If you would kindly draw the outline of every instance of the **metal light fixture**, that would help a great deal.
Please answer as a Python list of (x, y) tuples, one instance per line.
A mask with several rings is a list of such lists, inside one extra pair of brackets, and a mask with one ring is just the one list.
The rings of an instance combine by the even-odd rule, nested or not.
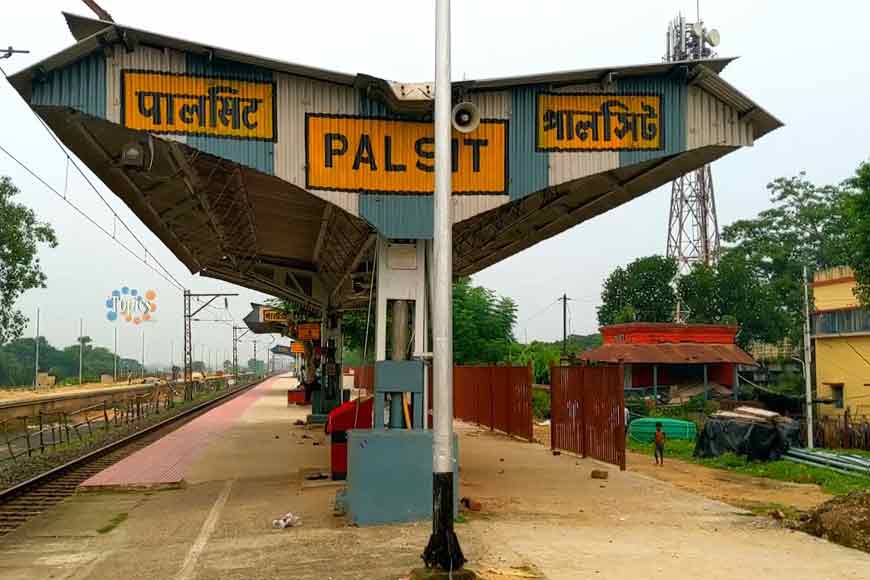
[(145, 164), (145, 151), (143, 145), (137, 142), (129, 142), (122, 147), (120, 161), (121, 166), (138, 169), (142, 169)]

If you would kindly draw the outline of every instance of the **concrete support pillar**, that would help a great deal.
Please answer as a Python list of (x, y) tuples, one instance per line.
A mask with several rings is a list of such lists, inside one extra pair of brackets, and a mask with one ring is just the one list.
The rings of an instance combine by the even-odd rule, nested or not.
[[(408, 300), (394, 300), (392, 305), (391, 360), (406, 360), (407, 356), (409, 324), (409, 318)], [(390, 401), (390, 412), (389, 425), (391, 429), (400, 429), (404, 427), (404, 420), (403, 397), (398, 394), (392, 394)]]

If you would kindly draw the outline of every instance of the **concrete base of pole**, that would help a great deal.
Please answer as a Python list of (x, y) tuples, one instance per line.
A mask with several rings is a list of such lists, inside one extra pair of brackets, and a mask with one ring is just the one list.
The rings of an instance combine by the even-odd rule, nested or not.
[(472, 571), (465, 568), (450, 572), (438, 569), (426, 568), (418, 568), (411, 571), (409, 578), (412, 580), (474, 580), (478, 578), (477, 574)]
[(457, 537), (454, 531), (453, 494), (453, 472), (433, 473), (433, 530), (428, 543), (423, 553), (422, 558), (428, 569), (457, 572), (461, 570), (466, 560), (462, 551)]

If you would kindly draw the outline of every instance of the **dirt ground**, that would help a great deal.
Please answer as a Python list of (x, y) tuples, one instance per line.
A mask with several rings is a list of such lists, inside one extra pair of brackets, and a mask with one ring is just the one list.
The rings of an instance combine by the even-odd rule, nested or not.
[[(396, 580), (418, 565), (430, 531), (430, 522), (360, 528), (350, 526), (332, 510), (337, 485), (304, 482), (305, 471), (327, 466), (329, 449), (322, 430), (293, 425), (308, 409), (285, 406), (288, 381), (277, 381), (274, 388), (253, 404), (229, 431), (205, 448), (188, 473), (185, 487), (165, 491), (79, 494), (51, 511), (34, 519), (0, 541), (0, 575), (1, 579), (128, 580), (355, 579)], [(456, 529), (470, 566), (487, 579), (547, 578), (551, 580), (649, 578), (675, 580), (717, 579), (814, 580), (828, 578), (846, 580), (870, 578), (870, 556), (799, 532), (782, 529), (774, 522), (636, 471), (625, 472), (564, 454), (554, 457), (546, 446), (522, 442), (457, 422), (460, 444), (460, 493), (482, 503), (482, 511), (466, 513)], [(301, 517), (302, 526), (283, 530), (272, 529), (271, 521), (288, 510)], [(590, 471), (603, 468), (609, 472), (606, 481), (590, 479)]]
[[(637, 453), (627, 452), (627, 470), (667, 482), (681, 489), (735, 506), (750, 509), (780, 506), (788, 506), (803, 511), (814, 508), (833, 497), (814, 484), (799, 484), (749, 476), (718, 469), (710, 468), (675, 459), (666, 459), (665, 467), (657, 467), (652, 457)], [(536, 439), (545, 445), (549, 445), (549, 427), (536, 425), (534, 433)]]

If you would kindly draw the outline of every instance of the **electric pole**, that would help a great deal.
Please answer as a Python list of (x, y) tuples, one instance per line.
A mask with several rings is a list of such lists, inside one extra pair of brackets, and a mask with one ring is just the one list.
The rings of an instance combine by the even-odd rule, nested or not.
[(79, 340), (80, 346), (79, 369), (79, 385), (82, 386), (82, 382), (83, 354), (83, 319), (80, 318), (80, 325)]
[(810, 450), (814, 448), (813, 417), (813, 406), (811, 372), (811, 359), (812, 355), (811, 346), (811, 334), (809, 303), (808, 292), (808, 282), (807, 267), (804, 265), (803, 272), (804, 300), (805, 319), (804, 324), (804, 363), (805, 385), (806, 410), (807, 432), (807, 446)]
[(117, 348), (117, 326), (115, 326), (114, 331), (114, 345), (113, 368), (113, 383), (117, 381), (117, 365), (118, 361)]
[(40, 315), (40, 309), (37, 308), (36, 326), (35, 341), (35, 367), (34, 384), (34, 388), (38, 387), (39, 361), (39, 349)]
[(568, 295), (563, 293), (563, 296), (559, 298), (559, 301), (563, 302), (563, 339), (562, 352), (563, 356), (567, 354), (567, 301), (572, 300), (566, 296)]

